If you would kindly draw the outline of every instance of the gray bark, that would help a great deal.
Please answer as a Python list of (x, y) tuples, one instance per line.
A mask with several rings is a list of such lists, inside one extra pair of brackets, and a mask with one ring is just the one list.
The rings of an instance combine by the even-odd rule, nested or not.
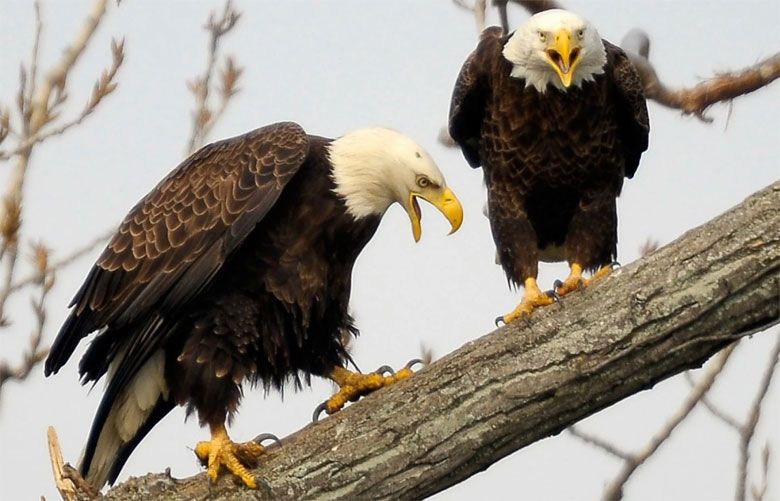
[(532, 443), (558, 433), (579, 420), (682, 371), (698, 366), (735, 339), (770, 327), (780, 318), (780, 181), (755, 194), (735, 208), (683, 236), (644, 259), (624, 267), (588, 289), (566, 296), (560, 303), (535, 312), (530, 320), (521, 320), (471, 342), (426, 368), (414, 377), (380, 391), (337, 414), (287, 437), (279, 448), (274, 446), (256, 471), (260, 489), (249, 492), (226, 477), (210, 487), (204, 473), (180, 481), (161, 474), (152, 474), (120, 484), (108, 493), (108, 499), (277, 499), (334, 498), (414, 499), (430, 495), (462, 481), (500, 459)]

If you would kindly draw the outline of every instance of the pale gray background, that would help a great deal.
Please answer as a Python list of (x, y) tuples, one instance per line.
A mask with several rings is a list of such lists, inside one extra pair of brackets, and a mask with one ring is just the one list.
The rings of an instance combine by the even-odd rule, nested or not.
[[(364, 370), (387, 363), (399, 366), (418, 354), (423, 342), (439, 356), (492, 329), (492, 318), (513, 308), (520, 295), (507, 289), (502, 271), (493, 264), (493, 245), (482, 210), (481, 172), (468, 168), (459, 151), (443, 148), (435, 138), (446, 121), (451, 89), (462, 62), (477, 41), (473, 18), (447, 1), (238, 2), (244, 16), (224, 46), (245, 68), (238, 95), (211, 139), (234, 135), (276, 120), (296, 120), (312, 133), (337, 136), (357, 127), (380, 124), (403, 130), (427, 147), (466, 206), (461, 232), (446, 238), (447, 224), (435, 211), (425, 207), (423, 241), (414, 245), (405, 213), (394, 206), (356, 265), (352, 305), (363, 334), (355, 344), (355, 358)], [(110, 63), (110, 36), (125, 36), (127, 57), (119, 76), (120, 87), (83, 126), (36, 149), (26, 191), (24, 238), (42, 238), (60, 257), (118, 222), (129, 208), (182, 159), (193, 103), (184, 81), (203, 71), (207, 36), (201, 28), (210, 10), (221, 9), (222, 1), (160, 2), (125, 0), (117, 10), (113, 5), (94, 42), (70, 79), (74, 112), (80, 109), (101, 69)], [(780, 177), (778, 100), (780, 85), (736, 101), (730, 118), (727, 105), (714, 108), (712, 126), (651, 103), (651, 145), (634, 180), (627, 183), (620, 201), (620, 260), (625, 264), (637, 258), (639, 245), (650, 235), (666, 243)], [(567, 0), (564, 5), (594, 21), (604, 38), (617, 42), (629, 28), (641, 25), (653, 39), (652, 58), (660, 75), (671, 84), (692, 84), (716, 71), (743, 67), (780, 50), (780, 4), (775, 2), (590, 2)], [(85, 344), (56, 377), (44, 380), (40, 367), (26, 383), (5, 385), (0, 406), (0, 496), (3, 500), (56, 498), (45, 445), (46, 425), (56, 425), (67, 460), (77, 461), (103, 386), (90, 393), (78, 384), (77, 361)], [(530, 446), (442, 495), (437, 499), (595, 499), (620, 466), (617, 461), (565, 434)], [(736, 434), (706, 413), (699, 410), (628, 485), (628, 499), (732, 499), (736, 472)], [(687, 383), (677, 377), (587, 420), (581, 426), (630, 448), (642, 446), (688, 393)], [(318, 381), (310, 391), (264, 396), (260, 390), (248, 391), (231, 433), (239, 441), (267, 431), (283, 436), (306, 424), (315, 405), (332, 392), (330, 384)], [(153, 430), (132, 456), (119, 479), (171, 467), (175, 477), (200, 471), (190, 448), (208, 434), (178, 408)], [(32, 2), (0, 0), (0, 102), (8, 107), (15, 101), (19, 60), (29, 56), (34, 28)], [(714, 392), (714, 398), (735, 414), (741, 414), (752, 399), (774, 336), (758, 335), (743, 343)], [(79, 29), (91, 1), (44, 1), (43, 64), (50, 64)], [(66, 313), (66, 306), (96, 256), (97, 251), (60, 274), (50, 300), (47, 339), (51, 341)], [(0, 358), (18, 360), (33, 326), (26, 293), (9, 305), (13, 327), (0, 332)], [(780, 385), (775, 384), (766, 403), (754, 450), (768, 439), (776, 446), (770, 500), (780, 497)], [(545, 265), (539, 281), (546, 286), (565, 274), (565, 268)], [(515, 26), (528, 16), (515, 8), (510, 17)], [(0, 169), (4, 177), (12, 164), (2, 163)]]

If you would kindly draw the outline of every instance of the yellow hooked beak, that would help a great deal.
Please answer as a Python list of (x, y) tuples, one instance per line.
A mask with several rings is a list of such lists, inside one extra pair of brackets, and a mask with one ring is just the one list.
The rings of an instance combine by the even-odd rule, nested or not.
[(553, 45), (545, 51), (547, 61), (557, 73), (564, 87), (567, 88), (571, 85), (572, 77), (575, 69), (579, 62), (580, 47), (578, 41), (572, 45), (572, 35), (570, 31), (563, 28), (556, 32)]
[(463, 210), (459, 201), (453, 192), (449, 188), (445, 187), (424, 191), (426, 192), (412, 192), (409, 194), (408, 205), (406, 209), (411, 222), (413, 235), (415, 242), (419, 242), (421, 235), (421, 212), (417, 197), (421, 198), (429, 202), (442, 212), (451, 224), (450, 235), (459, 229), (463, 220)]

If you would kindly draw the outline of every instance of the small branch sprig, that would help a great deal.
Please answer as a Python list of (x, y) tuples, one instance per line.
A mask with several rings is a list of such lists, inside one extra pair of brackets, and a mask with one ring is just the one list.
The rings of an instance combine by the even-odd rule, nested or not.
[(209, 100), (211, 88), (211, 81), (216, 70), (220, 44), (223, 37), (227, 34), (236, 26), (241, 14), (233, 7), (232, 2), (227, 0), (219, 18), (212, 11), (204, 28), (210, 33), (210, 40), (207, 64), (204, 74), (186, 83), (189, 89), (195, 97), (196, 107), (192, 114), (192, 129), (186, 152), (191, 153), (204, 144), (214, 125), (224, 113), (230, 101), (239, 91), (237, 84), (243, 70), (230, 55), (225, 58), (220, 74), (219, 100), (216, 105), (210, 105)]

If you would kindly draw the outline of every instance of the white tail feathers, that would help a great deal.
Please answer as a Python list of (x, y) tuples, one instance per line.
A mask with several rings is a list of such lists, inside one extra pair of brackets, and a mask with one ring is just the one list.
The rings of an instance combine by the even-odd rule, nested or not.
[(126, 388), (118, 396), (113, 404), (100, 433), (92, 460), (86, 473), (86, 480), (93, 485), (100, 488), (107, 482), (121, 448), (131, 440), (149, 417), (160, 398), (167, 400), (169, 391), (164, 378), (165, 359), (163, 351), (158, 349), (140, 369)]

